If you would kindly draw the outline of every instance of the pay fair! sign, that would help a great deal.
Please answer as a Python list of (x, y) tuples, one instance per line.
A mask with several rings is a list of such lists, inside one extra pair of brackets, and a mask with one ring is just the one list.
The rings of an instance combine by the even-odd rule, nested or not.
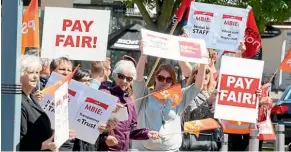
[(222, 59), (220, 72), (219, 79), (218, 89), (220, 92), (217, 98), (215, 110), (215, 117), (220, 119), (238, 121), (254, 123), (256, 122), (258, 115), (258, 99), (256, 96), (256, 91), (260, 86), (261, 79), (263, 71), (264, 62), (262, 61), (247, 59), (233, 57), (223, 56)]
[(109, 26), (110, 12), (103, 10), (76, 9), (68, 8), (60, 8), (46, 7), (45, 12), (43, 33), (42, 46), (42, 58), (56, 58), (64, 56), (69, 58), (73, 60), (104, 61), (106, 57), (107, 46), (107, 42)]

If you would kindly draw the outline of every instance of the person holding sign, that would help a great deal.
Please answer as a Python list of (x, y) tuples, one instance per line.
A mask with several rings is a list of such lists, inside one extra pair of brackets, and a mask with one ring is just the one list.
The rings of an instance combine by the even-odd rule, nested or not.
[[(209, 66), (207, 66), (205, 76), (206, 74), (205, 79), (203, 82), (203, 86), (202, 90), (198, 95), (190, 104), (185, 110), (182, 117), (182, 128), (184, 128), (184, 123), (189, 121), (200, 120), (208, 118), (214, 118), (214, 107), (215, 103), (212, 102), (215, 102), (210, 100), (210, 97), (213, 96), (214, 86), (214, 81), (213, 74)], [(197, 137), (196, 135), (192, 134), (184, 134), (183, 139), (182, 145), (180, 150), (182, 151), (186, 151), (201, 150), (206, 151), (210, 150), (213, 151), (217, 151), (220, 149), (221, 145), (221, 141), (216, 141), (217, 138), (221, 139), (221, 134), (218, 134), (224, 132), (221, 130), (208, 130), (210, 131), (205, 131)], [(200, 65), (198, 64), (193, 67), (191, 74), (188, 80), (187, 85), (188, 86), (194, 83), (196, 83), (196, 78), (198, 71), (198, 69)]]
[[(102, 134), (103, 132), (114, 129), (117, 125), (118, 121), (117, 119), (112, 119), (114, 120), (108, 120), (108, 123), (99, 126), (98, 129), (101, 134), (96, 142), (96, 144), (91, 144), (87, 142), (83, 141), (79, 139), (76, 139), (74, 140), (73, 151), (97, 151), (96, 145), (101, 144), (99, 143), (102, 137), (106, 135)], [(75, 74), (74, 73), (73, 79), (82, 83), (85, 85), (90, 86), (90, 82), (91, 82), (89, 75), (90, 77), (90, 73), (88, 70), (81, 68), (79, 68)]]
[[(137, 79), (133, 83), (133, 89), (135, 100), (136, 98), (135, 104), (138, 115), (139, 128), (149, 128), (159, 132), (162, 138), (160, 140), (154, 141), (149, 140), (147, 141), (133, 141), (132, 145), (134, 149), (144, 150), (163, 151), (178, 151), (182, 143), (181, 122), (181, 116), (185, 109), (190, 103), (193, 99), (194, 100), (199, 93), (202, 87), (203, 80), (205, 79), (205, 65), (200, 65), (196, 79), (197, 83), (182, 89), (182, 94), (180, 102), (175, 105), (177, 106), (171, 106), (173, 101), (172, 99), (164, 100), (160, 100), (149, 94), (152, 92), (157, 92), (162, 90), (167, 89), (176, 84), (176, 74), (174, 68), (170, 65), (166, 64), (160, 65), (157, 69), (154, 74), (154, 90), (148, 90), (143, 78), (144, 74), (145, 65), (146, 57), (143, 53), (143, 46), (141, 46), (141, 55), (137, 67)], [(140, 100), (139, 98), (144, 98)]]
[[(133, 102), (129, 95), (126, 91), (130, 86), (132, 82), (136, 77), (136, 70), (132, 62), (124, 60), (120, 60), (116, 65), (112, 73), (113, 74), (115, 86), (111, 88), (101, 85), (100, 90), (106, 92), (119, 98), (119, 102), (127, 107), (128, 113), (128, 120), (122, 121), (118, 123), (117, 127), (111, 131), (105, 141), (106, 145), (99, 145), (98, 150), (108, 151), (126, 151), (129, 149), (129, 145), (130, 139), (137, 140), (144, 140), (153, 139), (151, 140), (159, 139), (159, 134), (155, 131), (149, 131), (149, 129), (143, 128), (137, 129), (137, 115), (135, 107)], [(118, 143), (111, 143), (110, 140), (115, 137)]]
[(30, 151), (53, 150), (57, 150), (56, 146), (53, 142), (54, 138), (49, 117), (36, 101), (32, 97), (32, 90), (37, 87), (38, 80), (40, 75), (41, 67), (40, 61), (38, 57), (34, 56), (24, 55), (26, 56), (22, 56), (21, 63), (21, 77), (22, 89), (21, 118), (20, 139), (20, 143), (16, 146), (18, 146), (20, 151)]
[(71, 60), (65, 57), (62, 57), (55, 59), (51, 62), (50, 67), (50, 73), (55, 72), (64, 76), (66, 76), (72, 73), (73, 65)]

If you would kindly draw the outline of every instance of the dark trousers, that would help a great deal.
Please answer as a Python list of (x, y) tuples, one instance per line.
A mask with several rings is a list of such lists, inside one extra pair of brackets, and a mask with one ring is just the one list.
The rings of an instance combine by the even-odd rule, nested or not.
[(241, 135), (243, 134), (229, 134), (228, 139), (229, 137), (228, 142), (228, 151), (248, 151), (249, 139), (249, 134)]

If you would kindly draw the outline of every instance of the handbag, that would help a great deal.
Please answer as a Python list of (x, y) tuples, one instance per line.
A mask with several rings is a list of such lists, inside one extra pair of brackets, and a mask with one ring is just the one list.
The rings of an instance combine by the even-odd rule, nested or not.
[[(219, 123), (220, 127), (220, 128), (214, 130), (210, 130), (202, 133), (200, 133), (199, 137), (196, 137), (196, 135), (189, 133), (184, 133), (183, 136), (182, 144), (180, 150), (183, 151), (191, 151), (195, 150), (204, 151), (217, 151), (221, 148), (223, 141), (224, 143), (223, 134), (223, 127), (220, 120), (214, 119)], [(214, 118), (214, 111), (211, 103), (205, 101), (201, 104), (198, 103), (197, 99), (194, 99), (194, 102), (200, 106), (190, 112), (190, 121), (203, 119), (210, 118)], [(182, 129), (183, 131), (183, 126)]]

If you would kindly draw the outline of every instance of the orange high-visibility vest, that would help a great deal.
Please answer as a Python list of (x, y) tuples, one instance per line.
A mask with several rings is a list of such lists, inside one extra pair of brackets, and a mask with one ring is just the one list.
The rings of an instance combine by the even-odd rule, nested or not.
[(222, 122), (224, 133), (231, 134), (249, 134), (251, 129), (255, 128), (254, 127), (254, 125), (252, 125), (252, 123), (241, 122), (240, 126), (238, 122), (239, 121), (234, 121), (222, 120)]

